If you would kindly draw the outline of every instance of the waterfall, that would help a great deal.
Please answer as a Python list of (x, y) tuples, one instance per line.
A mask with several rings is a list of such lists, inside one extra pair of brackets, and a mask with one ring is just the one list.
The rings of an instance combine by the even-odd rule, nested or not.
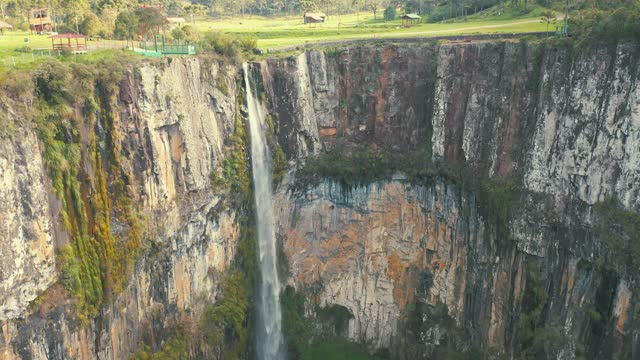
[(259, 264), (261, 277), (261, 282), (259, 288), (259, 296), (257, 330), (257, 358), (261, 360), (284, 359), (283, 338), (281, 330), (280, 287), (276, 264), (276, 249), (273, 212), (271, 158), (267, 144), (263, 122), (262, 106), (257, 98), (257, 92), (251, 81), (249, 64), (244, 63), (243, 67), (248, 113), (251, 150), (251, 158), (255, 200)]

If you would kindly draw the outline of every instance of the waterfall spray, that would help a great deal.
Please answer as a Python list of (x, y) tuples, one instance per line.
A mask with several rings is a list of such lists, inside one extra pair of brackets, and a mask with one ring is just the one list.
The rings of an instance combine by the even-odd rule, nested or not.
[(271, 159), (267, 144), (265, 140), (264, 118), (261, 105), (257, 97), (257, 92), (251, 81), (249, 64), (244, 63), (243, 67), (248, 113), (251, 150), (251, 157), (256, 210), (257, 236), (259, 251), (259, 263), (261, 278), (259, 289), (259, 296), (257, 330), (257, 358), (261, 360), (284, 359), (283, 338), (281, 329), (280, 288), (276, 264), (276, 249), (273, 213)]

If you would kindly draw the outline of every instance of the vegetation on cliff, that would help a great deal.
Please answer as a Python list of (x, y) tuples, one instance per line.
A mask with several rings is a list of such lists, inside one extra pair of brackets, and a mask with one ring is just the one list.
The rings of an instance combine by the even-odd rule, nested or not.
[(439, 170), (436, 165), (432, 164), (430, 150), (426, 148), (407, 153), (394, 153), (383, 151), (370, 150), (366, 148), (348, 148), (343, 145), (329, 151), (307, 158), (304, 162), (299, 164), (296, 170), (296, 182), (291, 186), (294, 192), (301, 193), (319, 184), (322, 178), (329, 178), (348, 188), (365, 185), (378, 181), (389, 179), (395, 172), (400, 172), (407, 176), (411, 181), (431, 181)]
[[(304, 360), (340, 359), (351, 360), (377, 360), (381, 358), (369, 354), (358, 345), (344, 340), (349, 321), (353, 316), (348, 309), (338, 305), (323, 307), (311, 303), (311, 297), (300, 291), (296, 291), (292, 286), (287, 286), (281, 296), (283, 330), (287, 340), (288, 350), (288, 358)], [(306, 312), (307, 307), (314, 310), (310, 312)]]
[(253, 193), (251, 186), (248, 147), (248, 136), (245, 122), (240, 112), (243, 97), (242, 88), (239, 82), (237, 88), (234, 134), (230, 136), (229, 152), (223, 163), (222, 174), (214, 177), (214, 186), (219, 189), (229, 189), (229, 204), (236, 212), (241, 233), (233, 266), (224, 277), (219, 294), (215, 303), (206, 306), (200, 325), (207, 347), (218, 358), (238, 359), (247, 358), (252, 351), (253, 323), (253, 296), (258, 274), (257, 242), (253, 217), (254, 210)]
[(614, 2), (604, 2), (597, 7), (593, 7), (582, 11), (577, 15), (569, 18), (570, 32), (577, 36), (579, 42), (588, 45), (595, 43), (602, 44), (600, 43), (615, 44), (621, 40), (627, 40), (640, 41), (640, 5), (636, 0), (617, 4)]
[(302, 194), (320, 183), (324, 177), (337, 182), (348, 191), (351, 187), (364, 186), (377, 181), (389, 180), (396, 173), (404, 175), (409, 182), (419, 185), (431, 185), (436, 178), (442, 178), (457, 185), (461, 191), (475, 193), (478, 209), (490, 227), (494, 228), (499, 238), (510, 239), (508, 224), (513, 210), (517, 204), (520, 191), (520, 180), (514, 176), (490, 178), (480, 175), (480, 171), (469, 166), (450, 164), (432, 160), (430, 147), (426, 144), (417, 150), (402, 153), (362, 148), (349, 149), (341, 145), (334, 149), (306, 159), (303, 163), (299, 164), (296, 171), (296, 181), (290, 186), (293, 193)]
[[(623, 264), (629, 269), (636, 269), (640, 267), (640, 214), (626, 209), (622, 205), (614, 196), (594, 205), (595, 223), (595, 227), (596, 233), (604, 242), (610, 255), (623, 260)], [(617, 265), (608, 262), (607, 267), (611, 267)]]
[[(78, 317), (84, 321), (97, 313), (103, 303), (122, 290), (125, 281), (141, 246), (143, 222), (131, 200), (124, 183), (129, 176), (120, 165), (120, 150), (115, 139), (117, 132), (114, 128), (118, 115), (113, 112), (117, 84), (124, 74), (128, 58), (113, 58), (100, 62), (96, 67), (75, 63), (67, 64), (54, 60), (43, 63), (35, 72), (36, 125), (42, 148), (44, 162), (49, 172), (54, 191), (62, 203), (61, 220), (71, 239), (69, 246), (61, 251), (60, 262), (61, 281), (67, 290), (77, 298)], [(122, 238), (111, 230), (111, 223), (114, 216), (129, 228)]]
[(544, 276), (535, 266), (533, 263), (528, 263), (527, 267), (525, 292), (522, 298), (521, 311), (518, 317), (517, 330), (516, 334), (518, 341), (519, 353), (523, 359), (555, 358), (564, 345), (566, 340), (560, 326), (552, 321), (546, 321), (545, 316), (545, 310), (548, 305), (549, 297)]

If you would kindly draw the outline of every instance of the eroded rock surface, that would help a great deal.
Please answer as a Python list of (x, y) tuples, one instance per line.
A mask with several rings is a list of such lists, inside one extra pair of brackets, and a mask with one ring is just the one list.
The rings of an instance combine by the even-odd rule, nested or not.
[[(416, 185), (398, 173), (391, 180), (349, 188), (325, 178), (305, 193), (292, 193), (287, 186), (296, 179), (292, 170), (277, 190), (278, 236), (290, 264), (288, 284), (308, 293), (316, 306), (342, 305), (353, 314), (345, 335), (373, 351), (388, 351), (393, 358), (425, 358), (441, 356), (441, 349), (454, 344), (463, 352), (477, 346), (494, 357), (518, 357), (517, 331), (522, 314), (530, 310), (530, 292), (541, 287), (547, 296), (540, 317), (542, 326), (562, 342), (553, 352), (555, 358), (568, 359), (582, 351), (597, 359), (639, 357), (638, 272), (607, 252), (593, 205), (615, 195), (627, 211), (637, 213), (640, 206), (640, 116), (638, 112), (638, 52), (629, 44), (575, 53), (549, 45), (509, 41), (444, 44), (366, 45), (334, 50), (314, 50), (283, 59), (271, 59), (257, 64), (263, 80), (259, 90), (275, 126), (275, 134), (292, 166), (308, 157), (343, 145), (393, 153), (428, 151), (434, 164), (474, 170), (463, 175), (490, 180), (511, 179), (518, 187), (517, 205), (500, 225), (477, 192), (444, 175)], [(74, 305), (57, 282), (56, 249), (69, 242), (58, 222), (59, 203), (51, 192), (34, 131), (24, 126), (15, 137), (0, 138), (0, 354), (9, 359), (117, 359), (129, 357), (143, 341), (157, 348), (167, 337), (166, 330), (178, 321), (197, 319), (204, 303), (214, 301), (222, 273), (230, 266), (239, 234), (236, 211), (223, 205), (225, 192), (212, 186), (226, 156), (237, 113), (236, 68), (197, 58), (186, 58), (146, 65), (128, 73), (118, 87), (112, 130), (114, 143), (125, 155), (119, 166), (132, 177), (126, 186), (144, 212), (146, 227), (145, 249), (123, 291), (86, 325), (73, 320)], [(114, 221), (112, 228), (121, 235), (125, 226)], [(98, 118), (98, 134), (108, 127)], [(86, 174), (92, 174), (91, 164), (84, 164)]]

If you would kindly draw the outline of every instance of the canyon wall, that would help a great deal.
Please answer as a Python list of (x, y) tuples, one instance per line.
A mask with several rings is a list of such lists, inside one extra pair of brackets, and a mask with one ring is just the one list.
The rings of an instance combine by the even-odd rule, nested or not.
[[(619, 226), (602, 227), (597, 205), (615, 196), (626, 214), (637, 214), (640, 208), (640, 128), (637, 48), (627, 43), (608, 48), (578, 50), (556, 43), (499, 42), (384, 44), (307, 51), (299, 55), (256, 62), (265, 109), (273, 119), (274, 134), (289, 160), (289, 171), (277, 188), (275, 199), (276, 233), (289, 265), (287, 283), (306, 295), (312, 306), (344, 306), (352, 316), (344, 336), (390, 358), (440, 358), (453, 348), (465, 353), (478, 350), (492, 358), (514, 358), (542, 343), (549, 358), (635, 358), (639, 356), (638, 270), (607, 244), (609, 236), (628, 243), (635, 238)], [(160, 349), (177, 324), (197, 324), (204, 305), (216, 301), (223, 275), (233, 260), (240, 232), (237, 210), (227, 202), (228, 190), (213, 186), (228, 155), (239, 112), (238, 67), (201, 58), (182, 58), (139, 64), (125, 73), (112, 97), (113, 120), (98, 116), (95, 126), (80, 130), (82, 139), (98, 138), (98, 149), (117, 148), (122, 156), (116, 167), (126, 176), (127, 194), (137, 206), (145, 224), (143, 247), (124, 288), (91, 319), (82, 322), (74, 317), (75, 303), (59, 281), (60, 250), (71, 242), (60, 216), (62, 205), (53, 189), (36, 131), (10, 101), (3, 101), (6, 116), (20, 126), (0, 138), (0, 323), (0, 356), (9, 359), (128, 359), (144, 343)], [(435, 176), (418, 182), (398, 172), (386, 180), (351, 186), (326, 178), (302, 192), (294, 190), (296, 168), (322, 152), (355, 148), (397, 154), (425, 151)], [(81, 176), (87, 194), (94, 193), (95, 166), (83, 157)], [(498, 215), (500, 203), (503, 186), (516, 195), (506, 218)], [(112, 217), (111, 231), (126, 239), (127, 226)], [(467, 184), (479, 179), (491, 189), (488, 197)], [(539, 332), (523, 343), (523, 331), (530, 322)], [(78, 123), (87, 115), (76, 111)]]
[[(303, 194), (292, 192), (284, 183), (279, 189), (280, 237), (291, 268), (290, 284), (302, 290), (313, 289), (319, 305), (342, 305), (352, 313), (347, 336), (372, 350), (389, 349), (392, 358), (439, 358), (438, 347), (456, 347), (462, 351), (480, 348), (491, 357), (515, 357), (522, 349), (522, 323), (532, 310), (533, 287), (543, 290), (545, 298), (537, 326), (546, 332), (546, 357), (635, 358), (638, 354), (637, 284), (638, 271), (606, 248), (601, 230), (597, 229), (594, 205), (615, 196), (631, 214), (640, 210), (640, 121), (637, 86), (638, 53), (633, 45), (578, 51), (570, 47), (516, 42), (401, 46), (361, 46), (343, 50), (309, 51), (297, 57), (263, 63), (263, 72), (280, 139), (290, 158), (296, 159), (335, 148), (348, 152), (346, 145), (403, 153), (428, 147), (434, 164), (470, 169), (454, 180), (444, 175), (431, 182), (416, 184), (399, 174), (393, 181), (353, 187), (327, 180)], [(494, 208), (485, 209), (474, 189), (464, 188), (470, 177), (494, 181), (498, 191), (504, 178), (517, 183), (517, 204), (503, 224), (495, 224)], [(446, 329), (447, 317), (456, 324)]]
[[(191, 318), (194, 324), (203, 305), (215, 299), (221, 275), (229, 266), (234, 257), (239, 231), (235, 212), (223, 205), (224, 192), (212, 190), (211, 179), (225, 157), (225, 149), (235, 121), (235, 84), (236, 68), (198, 59), (185, 59), (159, 65), (144, 64), (126, 73), (114, 95), (115, 117), (108, 125), (106, 119), (99, 119), (95, 128), (86, 130), (103, 139), (107, 133), (124, 155), (119, 165), (127, 177), (127, 190), (145, 223), (145, 245), (126, 286), (114, 300), (103, 307), (98, 316), (86, 323), (80, 323), (75, 315), (75, 302), (57, 281), (56, 253), (69, 239), (58, 215), (61, 205), (52, 191), (47, 172), (40, 158), (35, 130), (25, 125), (15, 136), (4, 137), (0, 142), (3, 149), (0, 164), (2, 179), (2, 239), (0, 246), (2, 256), (2, 336), (0, 342), (0, 356), (4, 359), (125, 359), (131, 357), (143, 342), (158, 348), (176, 324), (182, 324)], [(111, 230), (126, 237), (125, 225), (113, 216)], [(95, 174), (88, 160), (83, 160), (83, 174)], [(87, 181), (87, 192), (95, 192)], [(75, 121), (84, 122), (81, 114)]]

